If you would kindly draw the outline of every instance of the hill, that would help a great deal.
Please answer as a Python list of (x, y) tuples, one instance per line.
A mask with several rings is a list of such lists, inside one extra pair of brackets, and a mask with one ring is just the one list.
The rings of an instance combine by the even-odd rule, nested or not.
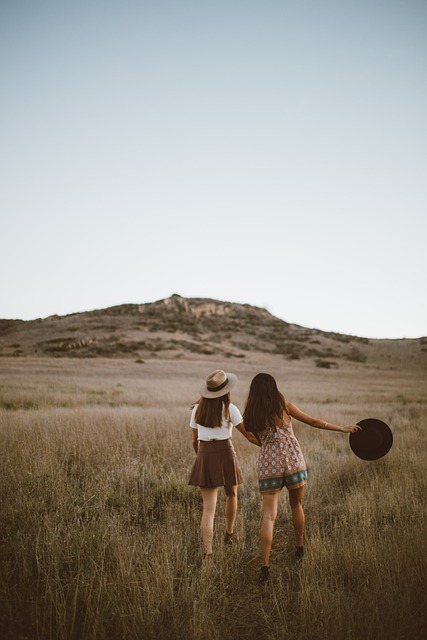
[(0, 320), (0, 357), (21, 357), (30, 356), (80, 358), (132, 358), (142, 361), (153, 358), (206, 358), (210, 356), (225, 358), (245, 358), (252, 353), (269, 353), (291, 360), (310, 359), (318, 366), (326, 368), (337, 367), (341, 361), (397, 368), (400, 363), (412, 360), (412, 365), (424, 367), (427, 359), (427, 337), (416, 340), (376, 340), (307, 328), (286, 322), (274, 316), (265, 309), (245, 304), (240, 304), (205, 298), (184, 298), (175, 294), (168, 298), (151, 303), (119, 305), (105, 309), (29, 321), (15, 320)]

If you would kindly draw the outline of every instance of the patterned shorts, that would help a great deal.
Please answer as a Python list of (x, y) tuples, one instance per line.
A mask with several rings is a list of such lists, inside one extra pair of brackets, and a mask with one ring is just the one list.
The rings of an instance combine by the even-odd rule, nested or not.
[(289, 489), (296, 489), (305, 484), (307, 480), (307, 470), (304, 469), (296, 472), (291, 475), (275, 476), (275, 477), (259, 479), (259, 488), (260, 492), (272, 491), (283, 488), (285, 486)]
[(278, 490), (286, 486), (289, 489), (295, 489), (304, 485), (307, 480), (307, 472), (305, 460), (298, 441), (293, 432), (291, 426), (287, 427), (278, 428), (276, 432), (271, 434), (264, 442), (259, 455), (257, 467), (258, 474), (259, 488), (261, 492)]

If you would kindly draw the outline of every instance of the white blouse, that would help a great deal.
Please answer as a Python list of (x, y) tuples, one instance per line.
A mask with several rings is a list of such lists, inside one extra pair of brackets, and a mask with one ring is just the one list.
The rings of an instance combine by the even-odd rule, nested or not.
[(242, 422), (243, 418), (239, 410), (235, 405), (230, 403), (229, 407), (230, 417), (229, 421), (226, 420), (223, 413), (222, 425), (219, 427), (215, 427), (211, 428), (200, 425), (195, 422), (195, 416), (198, 404), (193, 407), (189, 426), (194, 429), (198, 429), (198, 440), (202, 441), (219, 440), (224, 440), (232, 437), (232, 428)]

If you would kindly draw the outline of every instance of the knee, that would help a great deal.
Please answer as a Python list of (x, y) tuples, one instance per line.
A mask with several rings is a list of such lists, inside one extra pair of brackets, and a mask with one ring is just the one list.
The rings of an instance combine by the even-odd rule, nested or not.
[(291, 500), (290, 502), (291, 510), (294, 511), (300, 511), (298, 510), (302, 509), (302, 501), (298, 499), (299, 500)]
[(205, 520), (208, 519), (213, 519), (215, 515), (215, 508), (210, 505), (204, 505), (203, 508), (203, 516), (202, 516)]
[(277, 516), (277, 511), (272, 511), (268, 510), (270, 511), (264, 511), (262, 517), (263, 522), (267, 523), (274, 524)]
[(290, 490), (289, 493), (289, 502), (292, 510), (298, 510), (302, 508), (302, 492), (298, 490)]
[(227, 497), (236, 497), (237, 495), (237, 488), (233, 486), (225, 486), (224, 489)]

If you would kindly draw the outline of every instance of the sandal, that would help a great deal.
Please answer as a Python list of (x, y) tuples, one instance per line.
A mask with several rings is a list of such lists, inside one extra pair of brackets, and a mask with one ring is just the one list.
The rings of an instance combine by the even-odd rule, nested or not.
[(230, 533), (226, 532), (225, 535), (224, 539), (224, 543), (228, 545), (232, 545), (233, 544), (239, 540), (238, 535), (236, 532)]
[(269, 566), (261, 566), (259, 578), (259, 582), (262, 583), (266, 583), (269, 579)]
[(302, 546), (296, 546), (295, 551), (295, 557), (300, 560), (301, 559), (303, 558), (304, 552), (304, 547)]

